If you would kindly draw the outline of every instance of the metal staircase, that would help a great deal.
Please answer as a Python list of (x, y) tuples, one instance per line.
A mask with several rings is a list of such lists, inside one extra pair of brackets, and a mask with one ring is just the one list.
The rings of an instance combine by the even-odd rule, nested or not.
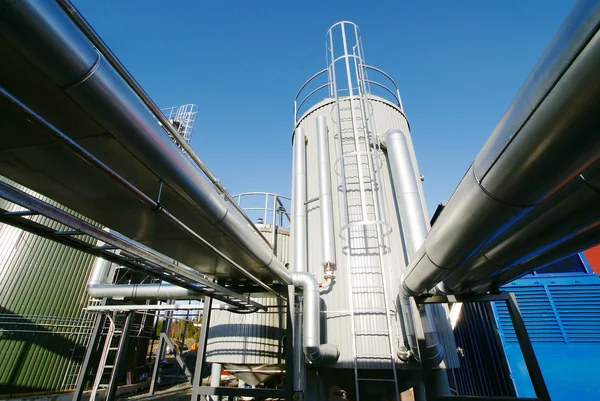
[[(118, 355), (120, 336), (124, 333), (116, 329), (115, 319), (108, 314), (106, 316), (109, 323), (105, 341), (95, 378), (90, 397), (90, 401), (96, 401), (97, 391), (101, 388), (108, 388), (113, 379), (114, 369)], [(102, 378), (109, 374), (109, 381), (105, 383), (102, 383)], [(111, 361), (110, 364), (106, 362)]]

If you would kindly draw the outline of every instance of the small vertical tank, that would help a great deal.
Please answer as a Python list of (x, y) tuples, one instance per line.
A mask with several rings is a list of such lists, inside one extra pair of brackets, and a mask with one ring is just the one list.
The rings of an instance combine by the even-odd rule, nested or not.
[[(249, 314), (238, 314), (225, 310), (219, 310), (219, 302), (214, 302), (206, 350), (207, 362), (212, 363), (220, 363), (225, 371), (254, 386), (269, 380), (275, 380), (285, 372), (284, 348), (286, 332), (286, 306), (280, 299), (272, 296), (267, 298), (253, 297), (256, 301), (268, 307), (268, 310)], [(289, 260), (290, 226), (289, 197), (265, 192), (252, 192), (239, 194), (233, 197), (263, 235), (269, 242), (276, 256), (286, 265)]]

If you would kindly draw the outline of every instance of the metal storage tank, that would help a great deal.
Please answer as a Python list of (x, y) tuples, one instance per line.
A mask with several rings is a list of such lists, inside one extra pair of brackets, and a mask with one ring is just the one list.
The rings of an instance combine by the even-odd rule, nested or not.
[[(286, 306), (279, 298), (272, 297), (268, 298), (254, 298), (258, 302), (270, 308), (266, 311), (262, 311), (250, 314), (238, 314), (225, 310), (221, 310), (218, 302), (214, 302), (211, 317), (206, 352), (207, 362), (222, 364), (222, 369), (251, 385), (256, 385), (284, 372), (285, 368), (284, 347), (286, 332)], [(276, 256), (285, 264), (289, 262), (290, 215), (288, 211), (290, 198), (285, 196), (263, 192), (249, 192), (233, 196), (240, 207), (250, 218), (258, 229), (270, 243)]]
[[(411, 254), (407, 247), (406, 227), (402, 227), (392, 179), (392, 173), (385, 152), (385, 134), (390, 130), (399, 130), (404, 134), (412, 168), (410, 179), (416, 183), (415, 195), (423, 206), (417, 217), (429, 226), (421, 180), (407, 121), (396, 82), (384, 72), (365, 63), (358, 26), (345, 20), (332, 26), (327, 34), (327, 68), (314, 75), (300, 89), (295, 98), (294, 153), (292, 207), (292, 254), (291, 269), (297, 271), (305, 269), (316, 277), (321, 286), (321, 342), (335, 344), (339, 349), (339, 360), (331, 367), (335, 372), (328, 375), (319, 372), (320, 379), (342, 387), (375, 397), (383, 397), (413, 386), (415, 382), (414, 369), (419, 369), (418, 365), (403, 362), (397, 354), (405, 348), (398, 297), (402, 272)], [(452, 367), (458, 364), (453, 339), (444, 308), (431, 308), (441, 344), (449, 351), (441, 367)], [(359, 380), (372, 389), (359, 389)], [(325, 91), (325, 99), (313, 103)], [(375, 387), (370, 381), (379, 381)]]
[[(73, 389), (94, 321), (94, 315), (83, 311), (90, 301), (85, 288), (95, 257), (8, 225), (0, 224), (0, 393), (4, 395), (65, 390)], [(0, 199), (1, 211), (13, 212), (22, 209), (16, 205)], [(33, 220), (59, 229), (57, 224), (45, 218), (32, 217)], [(48, 200), (8, 180), (0, 178), (4, 181), (16, 186), (30, 194)], [(62, 207), (53, 202), (53, 206)]]

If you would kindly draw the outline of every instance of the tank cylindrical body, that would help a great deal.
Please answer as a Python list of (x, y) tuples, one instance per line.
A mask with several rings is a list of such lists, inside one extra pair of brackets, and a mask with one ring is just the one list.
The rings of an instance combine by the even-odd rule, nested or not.
[[(256, 385), (269, 379), (274, 376), (283, 374), (285, 370), (284, 342), (285, 342), (287, 316), (285, 302), (273, 297), (267, 298), (253, 298), (258, 302), (270, 308), (266, 311), (248, 314), (236, 314), (226, 310), (221, 310), (214, 303), (209, 328), (206, 355), (208, 363), (220, 363), (223, 370), (251, 385)], [(240, 206), (256, 223), (256, 227), (270, 242), (275, 254), (284, 265), (290, 261), (290, 225), (289, 198), (281, 195), (257, 192), (234, 195)]]
[[(293, 147), (297, 147), (299, 141), (305, 142), (305, 171), (306, 193), (305, 200), (306, 230), (306, 263), (308, 271), (321, 283), (321, 342), (336, 345), (339, 349), (339, 360), (325, 372), (321, 371), (318, 376), (333, 386), (374, 399), (383, 399), (415, 385), (413, 370), (420, 365), (403, 362), (398, 355), (406, 356), (407, 339), (404, 334), (399, 294), (403, 272), (414, 252), (416, 244), (422, 241), (429, 227), (421, 179), (408, 123), (396, 84), (387, 73), (365, 64), (360, 36), (355, 24), (344, 21), (332, 26), (327, 35), (328, 67), (311, 77), (301, 88), (296, 96)], [(397, 198), (411, 203), (402, 217), (397, 203), (394, 182), (385, 152), (384, 134), (391, 130), (404, 132), (405, 157), (413, 168), (403, 170), (398, 178), (410, 181), (409, 193)], [(450, 350), (439, 367), (450, 368), (458, 366), (451, 329), (445, 318), (446, 307), (437, 307), (428, 314), (426, 329), (436, 335), (442, 347)], [(332, 242), (335, 264), (329, 273), (323, 268)], [(323, 188), (327, 180), (323, 180), (324, 164), (330, 172), (330, 188)], [(325, 99), (312, 103), (315, 94), (329, 91)], [(296, 232), (292, 226), (292, 248), (297, 243)], [(376, 387), (368, 380), (376, 377), (380, 379)], [(331, 242), (326, 228), (330, 228), (335, 237)], [(294, 162), (294, 181), (300, 172)], [(423, 222), (425, 227), (415, 227), (413, 221)], [(319, 86), (318, 79), (327, 78), (327, 82)], [(333, 212), (330, 220), (328, 211), (330, 201)], [(329, 155), (321, 151), (328, 147)], [(311, 380), (310, 368), (306, 380)]]
[[(306, 150), (307, 199), (314, 199), (320, 196), (318, 165), (317, 119), (324, 118), (330, 133), (327, 137), (329, 142), (333, 214), (333, 230), (336, 235), (335, 257), (336, 261), (334, 284), (326, 285), (323, 270), (323, 253), (320, 205), (319, 200), (306, 204), (308, 240), (307, 252), (308, 270), (327, 288), (321, 292), (322, 305), (327, 305), (321, 312), (321, 322), (328, 336), (321, 341), (336, 344), (340, 349), (340, 359), (334, 367), (352, 369), (354, 365), (354, 337), (356, 337), (356, 355), (390, 355), (389, 339), (380, 333), (388, 331), (387, 313), (381, 309), (385, 303), (383, 287), (387, 287), (389, 311), (393, 316), (391, 320), (394, 345), (396, 349), (404, 342), (399, 317), (394, 314), (401, 274), (407, 260), (399, 222), (396, 216), (392, 184), (384, 153), (381, 149), (373, 149), (369, 154), (342, 156), (338, 137), (339, 127), (335, 117), (338, 107), (342, 109), (350, 107), (350, 100), (341, 98), (337, 104), (330, 98), (315, 105), (302, 116), (298, 123), (307, 139)], [(377, 130), (382, 136), (388, 129), (397, 128), (409, 131), (407, 119), (398, 107), (385, 99), (372, 96), (369, 102), (372, 109), (372, 120), (377, 122)], [(367, 201), (365, 211), (368, 220), (364, 221), (357, 177), (358, 165), (366, 171), (369, 158), (378, 177), (363, 178)], [(351, 301), (356, 312), (354, 332), (366, 333), (360, 336), (353, 336), (350, 306)], [(379, 364), (369, 364), (371, 369), (383, 369), (390, 364), (386, 362)], [(354, 133), (347, 131), (347, 135), (342, 134), (342, 140), (351, 142)], [(379, 202), (380, 216), (376, 216), (375, 202)], [(382, 244), (378, 244), (377, 231), (381, 231)], [(344, 149), (344, 155), (356, 151)], [(343, 192), (344, 180), (347, 197)], [(356, 294), (348, 294), (352, 288)]]

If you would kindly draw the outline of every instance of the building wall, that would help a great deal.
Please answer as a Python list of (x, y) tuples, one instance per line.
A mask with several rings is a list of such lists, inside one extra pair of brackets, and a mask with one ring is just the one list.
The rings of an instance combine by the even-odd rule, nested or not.
[[(94, 316), (83, 311), (89, 299), (85, 288), (95, 257), (7, 225), (0, 224), (0, 394), (15, 394), (65, 390), (72, 389), (79, 370), (79, 365), (87, 344)], [(18, 210), (17, 206), (0, 199), (0, 208), (4, 210)], [(49, 222), (46, 218), (34, 217), (39, 223), (49, 223), (59, 230), (58, 224)]]

